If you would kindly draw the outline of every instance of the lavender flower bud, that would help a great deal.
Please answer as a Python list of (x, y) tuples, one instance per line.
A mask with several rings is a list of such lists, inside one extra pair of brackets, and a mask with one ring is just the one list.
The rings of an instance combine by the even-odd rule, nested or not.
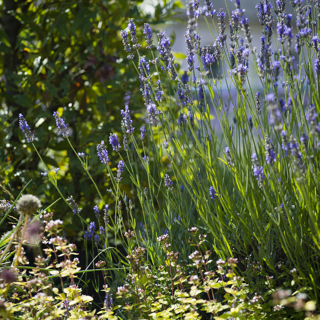
[(165, 186), (169, 189), (167, 190), (172, 191), (173, 189), (172, 184), (173, 186), (173, 183), (168, 174), (166, 174), (164, 178), (165, 180)]
[(101, 163), (103, 163), (107, 165), (109, 162), (108, 151), (107, 151), (105, 146), (104, 141), (101, 141), (101, 144), (98, 144), (97, 149), (97, 155), (99, 156)]
[(104, 217), (105, 229), (107, 229), (109, 221), (109, 206), (107, 205), (106, 204), (103, 210), (104, 214)]
[(82, 209), (81, 208), (80, 209), (78, 205), (73, 198), (73, 196), (70, 196), (70, 197), (66, 199), (67, 203), (70, 205), (73, 210), (73, 214), (79, 214)]
[(118, 183), (120, 182), (122, 178), (121, 175), (124, 169), (125, 165), (123, 161), (121, 160), (120, 160), (117, 167), (117, 177), (115, 179)]
[(260, 114), (261, 114), (262, 110), (261, 108), (260, 97), (260, 92), (257, 92), (256, 95), (256, 105), (257, 113)]

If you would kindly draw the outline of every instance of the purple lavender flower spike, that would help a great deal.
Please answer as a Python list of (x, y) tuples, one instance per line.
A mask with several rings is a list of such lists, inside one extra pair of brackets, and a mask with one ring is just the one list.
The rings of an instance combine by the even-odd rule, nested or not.
[(90, 222), (90, 223), (87, 230), (84, 235), (84, 238), (87, 240), (91, 240), (94, 235), (96, 229), (95, 222)]
[(165, 180), (165, 185), (168, 189), (170, 191), (174, 190), (173, 189), (173, 183), (168, 174), (166, 174), (164, 178)]
[(151, 29), (149, 25), (150, 24), (145, 23), (144, 25), (144, 29), (143, 33), (145, 36), (145, 37), (147, 44), (147, 48), (151, 50), (154, 47), (152, 37), (153, 34)]
[(188, 71), (185, 71), (181, 78), (182, 83), (186, 85), (189, 81), (189, 76), (187, 72)]
[(178, 119), (178, 124), (184, 126), (187, 124), (187, 117), (184, 113), (180, 113), (180, 115)]
[(270, 103), (273, 103), (275, 100), (275, 95), (272, 93), (270, 93), (266, 95), (266, 101)]
[(161, 83), (159, 79), (157, 82), (157, 87), (156, 100), (160, 102), (162, 102), (164, 92), (162, 90)]
[(144, 124), (143, 127), (142, 125), (140, 129), (141, 133), (141, 140), (143, 141), (145, 139), (145, 135), (146, 131)]
[(125, 130), (125, 132), (129, 135), (131, 135), (133, 133), (134, 129), (132, 125), (132, 120), (130, 114), (130, 112), (128, 104), (126, 104), (124, 110), (121, 110), (121, 114), (123, 118), (123, 122)]
[(121, 148), (117, 135), (118, 134), (112, 133), (114, 134), (110, 134), (109, 141), (112, 146), (114, 151), (119, 152)]
[(261, 189), (263, 185), (263, 181), (265, 178), (264, 171), (262, 166), (260, 166), (256, 153), (253, 153), (251, 158), (253, 163), (253, 173), (257, 180), (259, 184), (259, 186)]
[(211, 200), (215, 200), (216, 194), (216, 192), (213, 186), (212, 185), (209, 189), (210, 195)]
[(109, 162), (108, 151), (107, 151), (105, 146), (104, 141), (101, 141), (101, 144), (98, 144), (97, 149), (97, 154), (99, 157), (101, 162), (105, 164), (108, 164)]
[(19, 115), (19, 125), (22, 131), (25, 135), (27, 142), (32, 143), (34, 141), (35, 137), (33, 133), (31, 132), (30, 127), (29, 127), (27, 122), (21, 113)]
[(80, 209), (78, 205), (73, 198), (73, 196), (70, 196), (70, 197), (66, 199), (67, 203), (70, 205), (73, 210), (73, 214), (79, 214), (82, 209), (81, 208)]
[(59, 116), (58, 112), (54, 112), (53, 115), (55, 118), (57, 127), (58, 127), (60, 135), (61, 133), (63, 137), (66, 138), (68, 137), (69, 133), (67, 129), (67, 127), (64, 121), (64, 119)]
[(272, 140), (267, 135), (265, 138), (265, 144), (266, 162), (269, 164), (273, 165), (276, 161), (277, 154), (276, 153), (274, 150), (274, 146)]
[(158, 112), (155, 104), (151, 103), (147, 106), (148, 115), (149, 113), (150, 124), (155, 127), (158, 125), (159, 121), (157, 117)]
[(123, 176), (121, 176), (125, 166), (124, 162), (121, 160), (120, 160), (117, 167), (117, 177), (114, 179), (119, 183), (121, 181), (122, 177)]

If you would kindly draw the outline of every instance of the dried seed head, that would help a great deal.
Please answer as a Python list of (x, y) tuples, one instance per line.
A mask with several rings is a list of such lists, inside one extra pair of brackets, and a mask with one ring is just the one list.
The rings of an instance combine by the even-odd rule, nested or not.
[(41, 203), (39, 199), (35, 196), (30, 194), (26, 194), (28, 195), (24, 195), (17, 201), (16, 206), (19, 213), (29, 215), (34, 213), (41, 207)]

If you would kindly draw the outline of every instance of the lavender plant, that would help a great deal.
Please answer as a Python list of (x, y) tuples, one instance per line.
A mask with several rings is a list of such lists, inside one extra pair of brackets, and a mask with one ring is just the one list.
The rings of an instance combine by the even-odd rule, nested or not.
[[(318, 6), (313, 2), (305, 6), (301, 0), (289, 1), (294, 9), (294, 15), (286, 14), (286, 1), (278, 1), (273, 5), (269, 0), (263, 0), (256, 5), (257, 15), (262, 26), (261, 45), (259, 49), (253, 47), (249, 21), (240, 1), (234, 1), (235, 9), (225, 12), (207, 1), (205, 6), (201, 7), (198, 1), (190, 1), (187, 8), (188, 24), (186, 35), (188, 71), (178, 76), (179, 71), (170, 47), (170, 42), (164, 31), (158, 34), (158, 58), (154, 58), (155, 50), (150, 52), (150, 58), (139, 55), (139, 49), (135, 54), (138, 58), (132, 60), (140, 74), (141, 86), (148, 114), (148, 142), (143, 141), (144, 152), (152, 155), (147, 169), (147, 188), (145, 193), (141, 180), (142, 175), (131, 162), (130, 155), (125, 162), (133, 182), (136, 186), (143, 214), (144, 230), (141, 240), (154, 263), (160, 263), (161, 259), (155, 240), (165, 227), (171, 237), (176, 232), (175, 219), (180, 216), (179, 231), (183, 240), (183, 233), (193, 225), (208, 232), (207, 240), (218, 257), (224, 260), (229, 256), (237, 255), (253, 258), (276, 274), (277, 261), (284, 258), (288, 267), (295, 267), (300, 276), (299, 285), (312, 288), (308, 295), (319, 302), (319, 292), (317, 284), (319, 277), (319, 207), (318, 203), (319, 185), (319, 132), (318, 128), (319, 98), (319, 81), (318, 62), (319, 58), (318, 17)], [(204, 19), (213, 37), (213, 45), (202, 46), (197, 27), (198, 19)], [(210, 73), (214, 61), (222, 71), (218, 78), (211, 78)], [(131, 137), (138, 158), (143, 162), (135, 135)], [(257, 72), (259, 83), (251, 83), (249, 72)], [(212, 115), (218, 119), (220, 128), (212, 127)], [(159, 83), (164, 94), (158, 99)], [(226, 36), (228, 23), (230, 27), (230, 37)], [(184, 250), (184, 259), (188, 254), (188, 250)]]

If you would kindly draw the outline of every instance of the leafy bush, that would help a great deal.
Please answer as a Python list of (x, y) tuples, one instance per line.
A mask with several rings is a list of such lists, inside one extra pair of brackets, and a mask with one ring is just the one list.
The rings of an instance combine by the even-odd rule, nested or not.
[[(55, 128), (53, 111), (63, 115), (71, 134), (70, 138), (80, 152), (85, 152), (91, 159), (92, 175), (100, 188), (108, 188), (110, 181), (104, 174), (104, 166), (99, 164), (94, 156), (96, 142), (104, 140), (111, 132), (121, 134), (120, 121), (120, 110), (124, 102), (123, 98), (127, 92), (138, 93), (139, 84), (134, 67), (129, 65), (122, 57), (122, 44), (119, 40), (120, 32), (126, 25), (128, 19), (133, 17), (140, 28), (147, 21), (155, 27), (173, 15), (180, 2), (172, 1), (157, 4), (154, 16), (142, 11), (140, 7), (142, 1), (112, 1), (82, 0), (75, 3), (71, 1), (33, 1), (19, 0), (17, 1), (4, 1), (0, 6), (3, 16), (3, 28), (0, 34), (0, 70), (3, 75), (0, 94), (1, 108), (0, 119), (2, 128), (0, 135), (3, 146), (0, 150), (1, 171), (0, 180), (15, 198), (23, 185), (32, 179), (34, 183), (29, 186), (29, 192), (44, 198), (48, 204), (56, 199), (58, 194), (50, 184), (44, 183), (40, 173), (45, 170), (33, 148), (26, 144), (21, 149), (21, 142), (25, 141), (21, 132), (16, 130), (20, 112), (29, 121), (31, 131), (36, 134), (35, 144), (39, 153), (51, 171), (60, 168), (57, 178), (60, 188), (65, 197), (73, 196), (86, 212), (86, 217), (94, 218), (92, 208), (96, 203), (96, 191), (87, 176), (82, 172), (77, 158)], [(68, 235), (76, 237), (80, 226), (66, 206), (62, 204), (61, 216), (66, 220), (66, 231)], [(133, 117), (137, 124), (141, 120), (141, 96), (135, 93), (131, 98), (134, 102)], [(125, 189), (130, 190), (130, 180), (127, 178)], [(110, 160), (115, 161), (117, 155), (110, 154)], [(143, 35), (139, 35), (139, 41), (143, 40)]]

